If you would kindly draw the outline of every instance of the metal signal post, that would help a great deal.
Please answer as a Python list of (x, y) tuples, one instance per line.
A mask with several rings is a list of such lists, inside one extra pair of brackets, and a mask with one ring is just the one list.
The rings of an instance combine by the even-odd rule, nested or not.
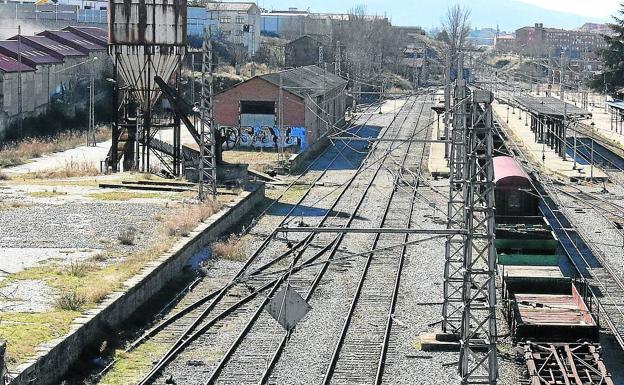
[(210, 193), (214, 199), (217, 193), (216, 186), (216, 135), (213, 116), (213, 99), (214, 95), (213, 84), (213, 76), (212, 53), (211, 31), (208, 26), (204, 31), (202, 51), (202, 69), (201, 108), (201, 133), (200, 154), (198, 174), (199, 180), (198, 192), (200, 200), (205, 200)]

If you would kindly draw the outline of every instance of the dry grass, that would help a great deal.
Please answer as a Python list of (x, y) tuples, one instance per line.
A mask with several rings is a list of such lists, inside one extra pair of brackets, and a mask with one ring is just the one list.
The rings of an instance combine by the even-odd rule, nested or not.
[[(42, 156), (43, 155), (66, 150), (86, 144), (86, 132), (72, 134), (70, 133), (62, 133), (49, 138), (28, 138), (13, 145), (8, 146), (0, 151), (0, 167), (12, 166), (26, 163), (30, 159)], [(111, 135), (111, 131), (107, 128), (102, 128), (97, 131), (96, 136), (96, 141), (102, 141), (107, 139)]]
[(213, 255), (230, 260), (238, 261), (242, 261), (246, 258), (245, 249), (245, 245), (246, 243), (241, 235), (235, 234), (231, 234), (226, 240), (214, 242), (212, 248)]
[(83, 293), (79, 292), (76, 288), (65, 290), (61, 290), (55, 299), (54, 304), (56, 308), (60, 310), (73, 311), (81, 311), (87, 303), (87, 299)]
[(65, 165), (59, 168), (50, 169), (32, 173), (32, 177), (35, 179), (45, 179), (68, 178), (77, 177), (96, 176), (100, 174), (99, 170), (90, 162), (78, 161), (72, 159), (72, 160), (66, 162)]
[(0, 171), (0, 181), (10, 180), (8, 179), (10, 179), (8, 175), (4, 172), (1, 169)]
[(49, 198), (67, 195), (67, 192), (61, 192), (54, 190), (50, 191), (46, 190), (43, 190), (45, 191), (41, 191), (29, 192), (28, 195), (32, 197), (45, 198)]
[(221, 208), (220, 202), (208, 201), (200, 204), (183, 206), (167, 216), (164, 222), (169, 236), (175, 236), (177, 235), (185, 237), (189, 235), (190, 233), (199, 223), (204, 221), (214, 214)]
[(89, 273), (97, 269), (97, 267), (94, 263), (87, 261), (71, 261), (65, 270), (67, 274), (74, 277), (85, 277)]
[(121, 231), (121, 232), (118, 236), (118, 238), (119, 242), (123, 245), (134, 245), (136, 240), (137, 229), (133, 226), (129, 226), (129, 227)]
[(91, 193), (88, 196), (94, 199), (100, 200), (111, 201), (127, 201), (133, 199), (142, 199), (161, 198), (165, 196), (161, 193), (151, 192), (120, 191), (108, 191), (104, 192)]

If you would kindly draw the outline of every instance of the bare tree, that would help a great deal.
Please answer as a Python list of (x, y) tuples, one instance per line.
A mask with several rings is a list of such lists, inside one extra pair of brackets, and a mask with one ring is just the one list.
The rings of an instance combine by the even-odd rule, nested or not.
[(470, 31), (470, 20), (471, 10), (467, 7), (463, 7), (458, 4), (449, 7), (442, 21), (442, 27), (449, 46), (449, 51), (452, 62), (457, 59), (458, 52), (462, 50), (465, 46), (468, 35)]

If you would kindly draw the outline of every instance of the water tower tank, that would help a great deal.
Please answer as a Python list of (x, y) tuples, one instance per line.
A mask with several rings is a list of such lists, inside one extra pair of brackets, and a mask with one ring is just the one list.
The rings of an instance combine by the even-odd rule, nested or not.
[(143, 110), (149, 109), (160, 95), (160, 91), (154, 80), (154, 76), (159, 76), (166, 81), (170, 79), (180, 62), (186, 48), (187, 4), (186, 0), (109, 0), (109, 52), (113, 57), (119, 74), (131, 93), (140, 104)]

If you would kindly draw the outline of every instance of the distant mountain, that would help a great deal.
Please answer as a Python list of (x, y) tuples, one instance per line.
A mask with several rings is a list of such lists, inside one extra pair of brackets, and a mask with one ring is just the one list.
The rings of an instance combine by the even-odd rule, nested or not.
[(260, 0), (259, 5), (268, 9), (286, 9), (290, 7), (299, 7), (299, 9), (309, 9), (313, 12), (345, 12), (357, 5), (364, 4), (368, 13), (388, 16), (394, 25), (421, 26), (428, 29), (439, 26), (448, 6), (457, 3), (470, 7), (472, 14), (472, 26), (480, 29), (488, 27), (494, 28), (498, 25), (501, 30), (513, 31), (524, 26), (530, 26), (539, 21), (548, 27), (571, 28), (578, 28), (586, 22), (594, 22), (603, 23), (610, 20), (580, 16), (569, 13), (547, 10), (536, 6), (513, 0), (397, 0), (390, 2), (386, 0), (349, 0), (345, 1), (325, 0), (316, 0), (312, 3), (308, 0)]

